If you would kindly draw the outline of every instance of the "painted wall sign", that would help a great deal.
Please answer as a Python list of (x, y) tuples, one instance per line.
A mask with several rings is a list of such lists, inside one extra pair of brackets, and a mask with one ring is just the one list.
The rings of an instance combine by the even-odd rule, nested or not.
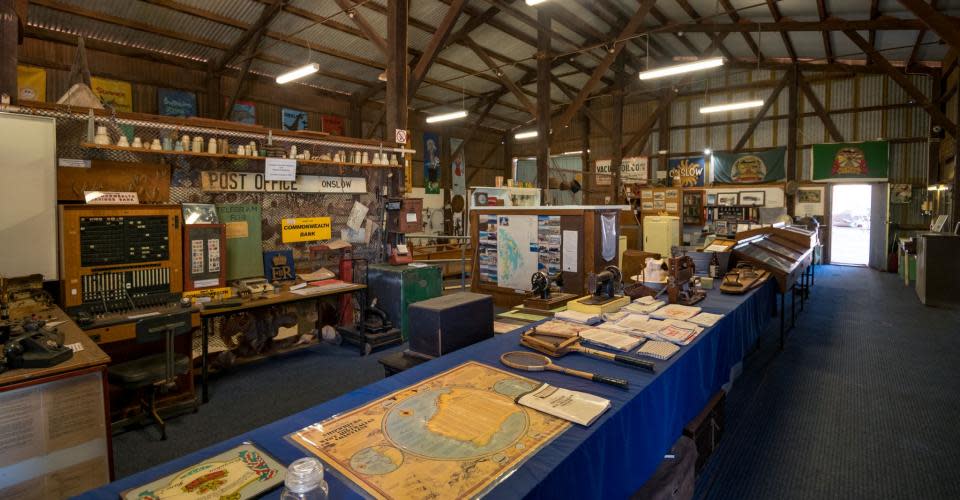
[(281, 230), (282, 240), (284, 243), (318, 241), (330, 239), (332, 234), (330, 217), (314, 217), (310, 218), (284, 218), (281, 222)]
[(858, 143), (846, 143), (814, 144), (811, 149), (812, 159), (812, 179), (816, 182), (845, 182), (886, 181), (888, 177), (889, 159), (889, 143), (885, 141), (867, 141)]
[(85, 202), (88, 204), (102, 204), (106, 205), (115, 204), (139, 204), (138, 194), (135, 192), (98, 191), (97, 191), (84, 191)]
[(672, 181), (673, 187), (688, 187), (703, 186), (705, 182), (705, 157), (696, 157), (694, 158), (670, 159), (668, 162), (668, 174)]
[[(639, 156), (637, 157), (628, 157), (621, 160), (620, 170), (621, 174), (621, 183), (636, 184), (646, 184), (648, 181), (648, 157)], [(612, 160), (596, 160), (595, 165), (595, 184), (599, 186), (607, 186), (611, 185), (613, 177), (611, 173)]]
[(197, 98), (195, 93), (187, 91), (163, 88), (157, 88), (157, 94), (159, 114), (167, 116), (188, 117), (197, 116)]
[(308, 116), (307, 112), (300, 110), (288, 108), (282, 108), (282, 124), (283, 130), (308, 130)]
[(297, 175), (295, 181), (268, 181), (263, 173), (218, 171), (202, 171), (201, 176), (201, 184), (203, 192), (276, 192), (299, 193), (345, 193), (349, 194), (366, 193), (367, 189), (366, 179), (362, 177), (348, 177)]
[(769, 150), (749, 153), (713, 153), (712, 158), (714, 181), (718, 183), (740, 184), (763, 183), (771, 183), (786, 179), (785, 160), (786, 147), (777, 147)]

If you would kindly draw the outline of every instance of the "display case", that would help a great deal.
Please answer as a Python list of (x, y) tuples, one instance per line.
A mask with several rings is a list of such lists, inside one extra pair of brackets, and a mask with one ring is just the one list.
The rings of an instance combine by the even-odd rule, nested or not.
[(815, 234), (812, 240), (809, 232), (801, 228), (785, 227), (766, 227), (738, 234), (738, 241), (734, 249), (734, 256), (740, 261), (748, 262), (771, 273), (777, 281), (779, 290), (785, 292), (792, 287), (807, 267), (811, 265), (815, 244)]
[(541, 205), (541, 190), (538, 188), (524, 188), (504, 186), (502, 187), (476, 187), (472, 189), (471, 198), (471, 207), (498, 206), (528, 206), (533, 207)]
[(705, 194), (703, 190), (684, 190), (682, 196), (682, 224), (700, 225), (704, 225), (704, 217), (705, 207), (704, 200)]

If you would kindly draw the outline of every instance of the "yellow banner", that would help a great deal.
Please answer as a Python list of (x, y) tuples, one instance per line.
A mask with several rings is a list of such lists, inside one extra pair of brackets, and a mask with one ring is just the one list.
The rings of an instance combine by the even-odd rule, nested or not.
[(220, 300), (229, 298), (233, 296), (232, 288), (228, 287), (224, 287), (220, 288), (212, 288), (183, 292), (182, 295), (185, 298), (195, 299), (203, 297), (208, 297), (214, 300)]
[(17, 70), (18, 99), (22, 101), (30, 101), (45, 102), (46, 84), (46, 71), (42, 68), (18, 65)]
[(99, 97), (104, 104), (113, 106), (117, 111), (132, 112), (133, 108), (132, 104), (133, 100), (131, 84), (127, 82), (105, 79), (104, 78), (92, 77), (91, 82), (93, 92)]
[(326, 240), (330, 239), (332, 234), (330, 217), (314, 217), (312, 218), (285, 218), (281, 220), (282, 236), (283, 243), (304, 242)]

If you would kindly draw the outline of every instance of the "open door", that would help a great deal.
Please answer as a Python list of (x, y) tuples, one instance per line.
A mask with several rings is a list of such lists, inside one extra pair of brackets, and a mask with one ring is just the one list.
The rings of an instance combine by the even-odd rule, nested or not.
[(870, 236), (869, 267), (887, 272), (889, 223), (888, 216), (888, 200), (889, 190), (888, 183), (875, 183), (871, 185)]

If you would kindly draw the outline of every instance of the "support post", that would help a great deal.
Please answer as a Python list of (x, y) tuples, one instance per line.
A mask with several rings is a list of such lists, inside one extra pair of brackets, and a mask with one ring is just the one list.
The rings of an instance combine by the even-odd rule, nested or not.
[(512, 169), (512, 142), (513, 138), (510, 133), (505, 133), (502, 139), (503, 145), (503, 153), (502, 166), (504, 174), (504, 184), (506, 184), (506, 179), (512, 178), (513, 174)]
[(355, 100), (351, 100), (349, 114), (349, 120), (350, 124), (349, 133), (351, 137), (359, 138), (363, 136), (362, 113), (363, 104)]
[[(672, 104), (668, 104), (661, 109), (658, 119), (658, 169), (668, 172), (668, 155), (671, 148), (671, 138), (670, 129)], [(652, 172), (650, 177), (651, 181), (657, 180), (656, 172)], [(661, 155), (659, 151), (667, 151)], [(665, 92), (673, 93), (671, 89)], [(668, 98), (665, 95), (664, 99)]]
[(18, 48), (19, 21), (14, 0), (0, 0), (0, 94), (7, 94), (12, 104), (17, 104), (18, 95), (17, 76)]
[(956, 107), (954, 115), (957, 120), (957, 129), (954, 134), (954, 170), (953, 183), (951, 191), (952, 201), (952, 217), (951, 222), (955, 227), (960, 221), (960, 98), (956, 98)]
[(536, 105), (537, 115), (537, 176), (538, 186), (541, 190), (541, 200), (546, 203), (549, 184), (549, 157), (551, 110), (551, 81), (550, 54), (551, 20), (545, 9), (538, 9), (537, 14), (539, 27), (537, 41), (538, 47), (537, 56), (537, 101)]
[[(589, 172), (590, 144), (591, 120), (585, 111), (581, 116), (581, 171), (585, 172)], [(586, 197), (587, 192), (585, 188), (589, 181), (588, 180), (591, 176), (588, 174), (583, 176), (583, 183), (581, 186), (581, 196), (582, 204), (587, 204)], [(584, 106), (583, 110), (588, 110), (589, 103)]]
[(620, 173), (623, 154), (622, 144), (623, 140), (623, 124), (624, 90), (627, 83), (625, 68), (625, 60), (621, 53), (614, 62), (615, 81), (613, 95), (613, 102), (611, 111), (612, 117), (612, 127), (611, 148), (612, 152), (610, 168), (611, 182), (613, 191), (611, 200), (612, 204), (619, 204), (621, 197), (622, 190)]
[[(788, 126), (787, 149), (787, 180), (799, 180), (797, 168), (798, 103), (799, 96), (798, 89), (798, 70), (795, 64), (790, 71), (788, 93)], [(793, 215), (794, 210), (793, 195), (787, 195), (785, 201), (789, 213)]]
[[(408, 0), (387, 0), (387, 46), (389, 50), (389, 55), (387, 63), (387, 76), (385, 106), (385, 123), (384, 140), (393, 142), (395, 130), (408, 128), (407, 98), (409, 69), (406, 58), (407, 52)], [(392, 194), (399, 194), (403, 185), (402, 173), (398, 170), (393, 176), (389, 186)]]

